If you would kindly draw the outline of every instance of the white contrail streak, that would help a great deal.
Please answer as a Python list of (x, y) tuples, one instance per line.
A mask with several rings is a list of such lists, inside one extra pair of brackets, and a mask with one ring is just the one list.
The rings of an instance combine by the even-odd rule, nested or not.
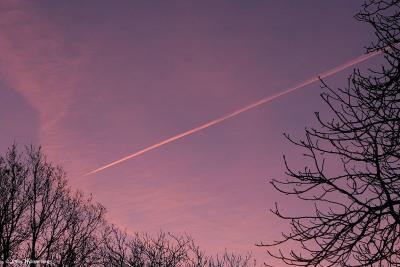
[(274, 95), (263, 98), (257, 101), (225, 115), (221, 117), (214, 120), (208, 122), (197, 127), (182, 133), (169, 138), (165, 140), (155, 144), (129, 155), (98, 168), (85, 174), (85, 176), (89, 175), (94, 174), (130, 159), (136, 157), (159, 147), (197, 132), (236, 116), (244, 112), (264, 104), (302, 88), (315, 82), (321, 79), (328, 77), (348, 68), (365, 61), (372, 57), (382, 53), (382, 51), (375, 51), (358, 57), (348, 62), (338, 66), (320, 74), (314, 76), (309, 79), (302, 82), (279, 93)]

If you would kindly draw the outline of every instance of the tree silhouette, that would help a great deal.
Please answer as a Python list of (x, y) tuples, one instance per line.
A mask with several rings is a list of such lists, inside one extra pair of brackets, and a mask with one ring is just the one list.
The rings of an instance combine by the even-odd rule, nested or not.
[(55, 167), (49, 163), (40, 148), (36, 149), (32, 146), (27, 147), (23, 153), (17, 152), (17, 148), (14, 144), (8, 151), (5, 156), (0, 158), (0, 259), (2, 266), (24, 265), (37, 266), (113, 266), (150, 267), (176, 267), (180, 266), (195, 267), (244, 267), (255, 266), (255, 262), (249, 253), (244, 256), (226, 253), (221, 256), (213, 257), (207, 256), (202, 252), (189, 235), (178, 236), (168, 233), (161, 232), (155, 237), (148, 234), (139, 234), (129, 235), (114, 225), (110, 224), (104, 219), (105, 209), (101, 204), (93, 202), (92, 198), (87, 198), (80, 192), (74, 192), (68, 187), (65, 173), (61, 167)]
[(28, 174), (21, 163), (14, 147), (7, 153), (6, 158), (0, 157), (0, 201), (1, 205), (0, 214), (0, 250), (1, 254), (0, 259), (2, 260), (3, 266), (7, 266), (7, 262), (17, 254), (22, 242), (27, 239), (27, 234), (25, 224), (27, 214), (26, 211), (29, 204), (26, 195), (28, 188), (26, 178)]
[(131, 236), (113, 225), (109, 225), (104, 233), (101, 252), (103, 261), (103, 266), (116, 266), (123, 267), (127, 266), (136, 267), (176, 267), (180, 266), (191, 267), (253, 267), (257, 264), (250, 254), (244, 256), (232, 254), (226, 252), (221, 256), (212, 257), (205, 254), (195, 243), (190, 235), (177, 236), (170, 233), (160, 232), (157, 236), (153, 237), (148, 234), (136, 234)]
[[(321, 127), (317, 129), (306, 128), (304, 140), (298, 140), (286, 135), (289, 140), (304, 151), (304, 157), (310, 161), (310, 165), (301, 170), (293, 170), (284, 158), (288, 176), (287, 180), (272, 180), (274, 188), (287, 195), (293, 195), (304, 201), (312, 202), (314, 206), (313, 212), (299, 216), (285, 215), (280, 212), (278, 206), (272, 211), (282, 219), (290, 221), (291, 229), (289, 233), (284, 233), (282, 240), (269, 244), (260, 244), (279, 248), (279, 252), (269, 250), (270, 255), (279, 259), (288, 265), (305, 266), (400, 266), (400, 90), (399, 86), (400, 68), (400, 52), (398, 48), (400, 29), (400, 1), (373, 1), (364, 2), (362, 9), (355, 17), (360, 21), (368, 23), (373, 27), (377, 41), (369, 46), (368, 51), (382, 51), (386, 60), (379, 70), (371, 70), (364, 76), (359, 70), (355, 70), (348, 80), (348, 87), (341, 89), (333, 89), (323, 82), (324, 92), (321, 97), (331, 110), (332, 118), (326, 119), (315, 113)], [(300, 246), (287, 252), (281, 249), (282, 243)]]
[(26, 148), (25, 153), (19, 154), (15, 145), (9, 149), (5, 157), (0, 157), (0, 198), (1, 202), (0, 217), (0, 256), (3, 266), (8, 266), (15, 260), (29, 259), (29, 265), (34, 266), (43, 261), (59, 266), (89, 266), (98, 261), (97, 248), (100, 238), (99, 230), (104, 223), (105, 208), (97, 203), (92, 203), (91, 199), (85, 199), (81, 193), (77, 192), (73, 195), (67, 184), (64, 171), (59, 167), (53, 167), (46, 159), (40, 149), (36, 149), (31, 146)]

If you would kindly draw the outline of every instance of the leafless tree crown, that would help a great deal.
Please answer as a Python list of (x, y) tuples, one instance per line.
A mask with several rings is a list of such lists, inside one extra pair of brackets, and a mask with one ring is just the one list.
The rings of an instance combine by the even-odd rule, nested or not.
[(244, 256), (226, 253), (221, 256), (211, 257), (204, 254), (189, 235), (178, 236), (168, 233), (161, 232), (155, 237), (148, 234), (139, 234), (129, 235), (114, 225), (107, 223), (104, 217), (106, 209), (100, 204), (94, 202), (91, 198), (87, 198), (80, 192), (74, 192), (68, 187), (64, 171), (59, 167), (52, 166), (46, 159), (41, 150), (31, 146), (27, 147), (24, 153), (19, 153), (15, 145), (8, 150), (5, 156), (0, 158), (0, 263), (3, 267), (27, 265), (18, 261), (29, 260), (31, 266), (78, 266), (143, 267), (242, 267), (255, 266), (255, 262), (249, 253)]
[[(321, 127), (316, 129), (306, 128), (304, 140), (298, 140), (286, 135), (289, 140), (304, 151), (304, 155), (311, 163), (302, 170), (291, 169), (285, 157), (288, 178), (284, 180), (273, 180), (272, 185), (284, 194), (297, 196), (299, 199), (313, 203), (314, 209), (313, 213), (300, 216), (283, 215), (277, 207), (273, 212), (279, 217), (289, 221), (291, 225), (290, 233), (283, 234), (282, 240), (265, 246), (270, 246), (270, 254), (289, 265), (302, 266), (400, 266), (400, 90), (399, 86), (400, 64), (399, 38), (400, 30), (400, 1), (366, 1), (356, 19), (370, 24), (375, 31), (376, 41), (369, 46), (368, 51), (382, 51), (386, 60), (379, 70), (370, 70), (366, 75), (355, 69), (348, 81), (348, 87), (340, 89), (333, 89), (323, 82), (322, 100), (329, 106), (332, 116), (329, 120), (315, 113)], [(283, 243), (298, 247), (289, 251), (275, 250)]]

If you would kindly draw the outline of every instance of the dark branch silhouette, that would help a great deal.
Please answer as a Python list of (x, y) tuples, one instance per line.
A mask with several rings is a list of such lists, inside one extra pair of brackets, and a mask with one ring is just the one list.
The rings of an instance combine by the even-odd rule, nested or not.
[(252, 267), (256, 266), (255, 260), (248, 254), (244, 256), (232, 254), (226, 252), (221, 256), (217, 255), (216, 257), (206, 256), (195, 243), (193, 239), (188, 235), (178, 236), (168, 233), (160, 232), (157, 236), (153, 237), (147, 234), (137, 234), (130, 236), (113, 225), (109, 225), (103, 235), (104, 240), (102, 249), (103, 261), (103, 266), (130, 266), (134, 267), (149, 266), (165, 267), (174, 266), (199, 267)]
[(93, 202), (92, 198), (87, 198), (80, 192), (74, 192), (68, 187), (65, 173), (61, 167), (55, 167), (48, 162), (41, 150), (30, 146), (22, 153), (18, 153), (17, 148), (14, 144), (8, 151), (5, 156), (0, 158), (0, 259), (2, 266), (26, 265), (35, 266), (71, 266), (170, 267), (186, 266), (191, 267), (242, 267), (255, 266), (255, 262), (249, 253), (244, 256), (226, 253), (221, 256), (211, 257), (204, 254), (189, 235), (179, 236), (162, 232), (154, 237), (148, 234), (139, 234), (129, 235), (114, 225), (108, 223), (104, 218), (106, 210), (101, 204)]
[(39, 261), (47, 261), (57, 266), (89, 266), (98, 261), (97, 248), (100, 237), (98, 230), (105, 222), (103, 217), (105, 212), (104, 207), (97, 203), (92, 203), (91, 199), (85, 199), (81, 193), (77, 192), (73, 195), (67, 184), (64, 171), (59, 167), (53, 167), (46, 159), (40, 149), (36, 149), (31, 146), (26, 148), (26, 153), (18, 154), (15, 144), (9, 150), (5, 158), (0, 158), (0, 197), (1, 201), (0, 220), (0, 253), (3, 266), (8, 266), (14, 260), (18, 259), (22, 260), (29, 259), (31, 266), (36, 266)]
[[(367, 1), (356, 18), (371, 25), (375, 31), (377, 41), (369, 46), (368, 51), (382, 50), (387, 62), (378, 70), (369, 70), (368, 75), (363, 75), (359, 70), (355, 70), (348, 80), (348, 87), (341, 89), (333, 89), (323, 82), (324, 92), (321, 99), (329, 106), (332, 116), (329, 120), (315, 113), (321, 128), (315, 129), (306, 128), (304, 140), (297, 140), (285, 134), (289, 140), (304, 151), (304, 157), (309, 160), (309, 165), (302, 170), (295, 170), (289, 167), (288, 160), (284, 159), (288, 176), (287, 180), (273, 180), (272, 185), (283, 194), (296, 196), (303, 201), (314, 203), (314, 212), (300, 216), (283, 215), (277, 206), (273, 212), (280, 218), (290, 221), (291, 229), (289, 233), (283, 234), (283, 240), (270, 244), (260, 244), (270, 247), (270, 255), (279, 259), (288, 265), (303, 266), (400, 266), (400, 90), (399, 86), (400, 64), (400, 53), (398, 46), (400, 27), (400, 1)], [(280, 248), (283, 243), (298, 247), (287, 252)]]

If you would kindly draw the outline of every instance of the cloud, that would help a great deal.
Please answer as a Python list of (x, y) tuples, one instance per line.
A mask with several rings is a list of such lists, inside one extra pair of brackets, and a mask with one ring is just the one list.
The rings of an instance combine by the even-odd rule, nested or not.
[(62, 133), (67, 134), (67, 130), (63, 128), (63, 120), (70, 110), (76, 83), (79, 78), (79, 67), (82, 63), (83, 58), (77, 49), (66, 42), (53, 23), (40, 14), (34, 2), (21, 1), (5, 1), (0, 8), (0, 28), (0, 61), (1, 79), (10, 87), (20, 93), (31, 106), (38, 112), (40, 127), (38, 131), (39, 141), (51, 158), (56, 159), (57, 154), (54, 150), (65, 145)]

